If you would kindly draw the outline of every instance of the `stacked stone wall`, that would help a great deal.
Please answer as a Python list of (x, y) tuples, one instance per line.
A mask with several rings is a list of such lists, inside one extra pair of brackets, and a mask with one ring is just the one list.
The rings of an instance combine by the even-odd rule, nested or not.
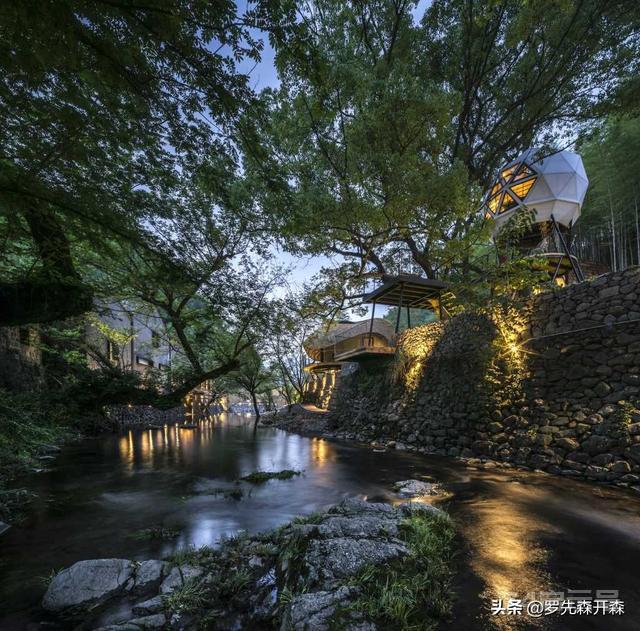
[(401, 336), (395, 361), (385, 368), (363, 364), (352, 376), (344, 376), (332, 400), (331, 423), (335, 432), (351, 438), (397, 442), (412, 450), (453, 456), (496, 460), (565, 475), (640, 487), (640, 306), (640, 267), (636, 267), (554, 291), (537, 295), (518, 308), (496, 308), (484, 312), (466, 313), (446, 321), (408, 330)]
[(182, 421), (185, 417), (185, 412), (182, 405), (168, 410), (160, 410), (151, 406), (137, 405), (113, 405), (106, 408), (106, 416), (112, 424), (114, 429), (133, 428), (143, 428), (150, 425), (172, 423)]

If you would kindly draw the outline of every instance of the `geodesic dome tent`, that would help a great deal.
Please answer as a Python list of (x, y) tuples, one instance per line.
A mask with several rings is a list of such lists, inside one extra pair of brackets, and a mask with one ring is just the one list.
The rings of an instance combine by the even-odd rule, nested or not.
[(580, 216), (581, 209), (588, 186), (588, 179), (580, 156), (574, 152), (562, 151), (549, 155), (544, 155), (540, 149), (533, 148), (526, 151), (513, 161), (503, 166), (496, 181), (484, 197), (483, 209), (487, 217), (495, 220), (494, 234), (497, 234), (518, 209), (526, 207), (535, 213), (534, 224), (545, 224), (551, 221), (552, 215), (559, 226), (569, 229)]

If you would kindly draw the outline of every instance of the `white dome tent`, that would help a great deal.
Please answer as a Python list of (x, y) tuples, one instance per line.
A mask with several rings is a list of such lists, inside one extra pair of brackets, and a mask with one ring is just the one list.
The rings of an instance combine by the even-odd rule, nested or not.
[(565, 239), (562, 233), (568, 231), (578, 220), (589, 183), (580, 155), (569, 151), (561, 151), (547, 155), (537, 148), (531, 148), (501, 168), (498, 178), (486, 194), (483, 203), (483, 209), (486, 217), (494, 220), (494, 237), (502, 230), (506, 224), (520, 209), (525, 208), (533, 212), (534, 220), (533, 232), (523, 238), (522, 245), (537, 246), (542, 240), (544, 235), (554, 230), (564, 253), (550, 253), (561, 257), (566, 256), (578, 279), (582, 280), (582, 273), (568, 250)]

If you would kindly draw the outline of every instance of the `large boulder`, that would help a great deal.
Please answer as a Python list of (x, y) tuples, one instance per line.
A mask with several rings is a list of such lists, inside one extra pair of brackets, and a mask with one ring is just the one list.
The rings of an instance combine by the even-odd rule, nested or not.
[(134, 582), (135, 564), (127, 559), (97, 559), (78, 562), (57, 574), (51, 582), (43, 599), (43, 608), (53, 613), (72, 613), (92, 608), (131, 588)]
[[(52, 582), (44, 598), (44, 608), (68, 619), (82, 619), (83, 628), (104, 631), (134, 631), (169, 628), (197, 628), (197, 622), (216, 616), (216, 628), (272, 628), (281, 622), (286, 629), (311, 629), (318, 631), (335, 627), (339, 618), (344, 631), (375, 631), (375, 624), (361, 612), (345, 610), (344, 606), (361, 596), (361, 588), (353, 586), (358, 574), (366, 568), (398, 566), (413, 559), (406, 534), (407, 518), (441, 512), (429, 504), (406, 504), (394, 506), (353, 499), (345, 501), (323, 513), (295, 521), (274, 531), (236, 540), (206, 553), (193, 564), (175, 566), (156, 560), (137, 562), (120, 559), (103, 559), (79, 562), (57, 575)], [(192, 597), (194, 603), (185, 610), (183, 599)], [(289, 600), (278, 599), (285, 589), (290, 592)], [(228, 597), (232, 586), (235, 596)]]
[[(410, 552), (406, 546), (398, 541), (386, 541), (382, 537), (372, 538), (361, 538), (341, 537), (328, 539), (311, 540), (303, 561), (305, 568), (305, 582), (310, 585), (331, 585), (338, 579), (343, 579), (354, 575), (367, 566), (379, 566), (399, 557), (407, 556)], [(383, 528), (381, 524), (379, 531)]]
[(169, 569), (169, 564), (165, 562), (157, 560), (147, 560), (141, 562), (136, 565), (134, 588), (135, 592), (142, 593), (149, 592), (157, 588), (160, 584), (165, 575)]
[(386, 504), (375, 504), (356, 499), (348, 499), (329, 510), (317, 524), (293, 525), (286, 536), (290, 542), (296, 542), (297, 553), (286, 559), (281, 570), (286, 583), (295, 588), (303, 586), (307, 589), (330, 591), (368, 566), (379, 566), (410, 555), (410, 551), (398, 535), (398, 526), (408, 516), (418, 511), (430, 512), (438, 510), (428, 505), (404, 506), (396, 507)]
[(287, 631), (293, 630), (300, 631), (313, 629), (315, 631), (328, 631), (336, 624), (332, 624), (332, 618), (338, 606), (346, 606), (358, 593), (358, 588), (343, 586), (331, 591), (320, 591), (302, 594), (294, 598), (289, 605), (281, 624), (280, 631)]
[(415, 497), (432, 495), (436, 495), (440, 492), (438, 485), (414, 479), (408, 479), (410, 480), (399, 481), (394, 484), (394, 490), (403, 497)]

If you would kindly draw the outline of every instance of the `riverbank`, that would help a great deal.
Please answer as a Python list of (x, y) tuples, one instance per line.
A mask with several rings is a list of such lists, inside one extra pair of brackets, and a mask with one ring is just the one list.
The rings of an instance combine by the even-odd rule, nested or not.
[[(27, 629), (45, 619), (40, 604), (46, 589), (43, 579), (82, 560), (102, 558), (142, 561), (175, 557), (203, 546), (216, 547), (239, 534), (244, 538), (288, 524), (298, 516), (324, 512), (347, 497), (391, 504), (402, 501), (395, 484), (402, 479), (437, 484), (443, 493), (425, 500), (446, 510), (456, 524), (456, 570), (451, 591), (455, 595), (451, 617), (442, 627), (490, 630), (521, 627), (581, 631), (603, 620), (590, 617), (546, 616), (539, 621), (519, 616), (490, 616), (490, 599), (542, 591), (566, 592), (570, 589), (617, 589), (625, 605), (625, 616), (606, 616), (611, 631), (634, 631), (640, 611), (640, 498), (625, 490), (550, 475), (486, 466), (468, 466), (453, 458), (412, 453), (401, 449), (377, 449), (348, 440), (326, 440), (264, 427), (255, 433), (251, 417), (224, 415), (200, 422), (195, 430), (167, 427), (101, 435), (65, 445), (48, 470), (15, 481), (37, 495), (25, 521), (2, 536), (0, 550), (0, 600), (4, 605), (0, 618), (1, 629)], [(241, 480), (257, 471), (276, 474), (285, 470), (301, 473), (287, 477), (274, 475), (259, 484)]]
[[(427, 447), (419, 447), (396, 440), (391, 436), (385, 436), (374, 430), (369, 434), (346, 431), (339, 431), (334, 428), (333, 420), (330, 412), (320, 413), (308, 413), (302, 405), (289, 412), (270, 416), (262, 420), (261, 424), (266, 427), (273, 427), (304, 436), (341, 440), (351, 442), (368, 447), (377, 452), (396, 450), (425, 455), (442, 455)], [(545, 474), (579, 478), (581, 475), (572, 475), (570, 470), (545, 471), (517, 463), (493, 459), (487, 456), (475, 457), (451, 456), (447, 457), (460, 462), (466, 466), (481, 469), (511, 469), (525, 472), (532, 471)], [(589, 483), (626, 488), (640, 496), (640, 476), (629, 475), (627, 481), (617, 479), (611, 480), (595, 476), (588, 478)]]
[(36, 393), (13, 393), (0, 389), (0, 535), (8, 529), (10, 524), (20, 520), (28, 506), (34, 498), (33, 493), (23, 488), (8, 488), (12, 480), (26, 473), (44, 471), (50, 461), (54, 459), (64, 442), (79, 435), (71, 429), (65, 410), (60, 407), (45, 405)]
[(450, 612), (454, 528), (447, 514), (427, 504), (402, 504), (398, 506), (349, 499), (323, 512), (300, 518), (264, 534), (239, 536), (214, 549), (207, 547), (180, 552), (164, 561), (133, 562), (121, 559), (100, 559), (80, 562), (54, 576), (42, 603), (58, 620), (83, 620), (82, 628), (106, 631), (130, 631), (136, 629), (193, 629), (205, 626), (210, 629), (344, 629), (373, 631), (378, 628), (410, 628), (431, 629)]

